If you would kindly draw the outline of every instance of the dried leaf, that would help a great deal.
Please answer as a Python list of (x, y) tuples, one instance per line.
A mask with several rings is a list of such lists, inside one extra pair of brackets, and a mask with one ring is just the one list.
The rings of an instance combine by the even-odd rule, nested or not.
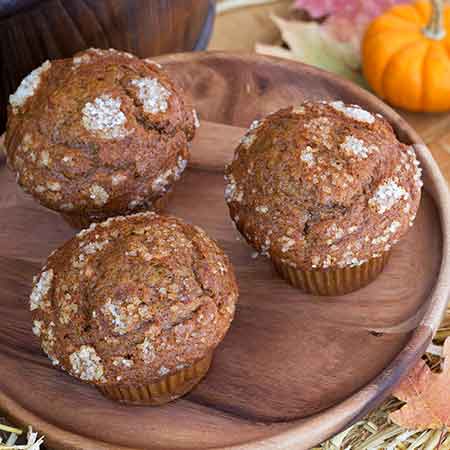
[(364, 85), (362, 77), (357, 70), (360, 65), (359, 52), (355, 52), (354, 46), (334, 39), (323, 26), (316, 22), (296, 21), (287, 20), (274, 16), (272, 19), (279, 29), (283, 39), (289, 49), (259, 44), (255, 47), (257, 52), (279, 57), (287, 58), (297, 60), (330, 71)]
[(450, 339), (447, 339), (444, 344), (442, 355), (444, 359), (442, 373), (433, 374), (423, 359), (412, 369), (404, 380), (400, 384), (393, 394), (397, 398), (408, 403), (399, 410), (390, 414), (390, 418), (397, 424), (405, 428), (421, 430), (424, 429), (441, 429), (445, 428), (450, 429)]

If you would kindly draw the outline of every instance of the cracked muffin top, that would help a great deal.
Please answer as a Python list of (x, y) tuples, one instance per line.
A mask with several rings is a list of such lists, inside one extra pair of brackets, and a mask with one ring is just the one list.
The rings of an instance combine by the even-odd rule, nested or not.
[(254, 122), (235, 151), (234, 160), (226, 169), (227, 184), (225, 194), (233, 221), (249, 243), (264, 255), (275, 257), (295, 268), (303, 270), (317, 270), (358, 266), (374, 257), (379, 257), (403, 236), (414, 221), (421, 196), (421, 173), (414, 149), (399, 142), (390, 125), (381, 115), (368, 112), (357, 106), (336, 102), (306, 102), (296, 109), (286, 108), (270, 115), (263, 120)]
[(181, 174), (187, 164), (189, 143), (193, 138), (198, 121), (195, 112), (186, 106), (181, 90), (176, 87), (160, 65), (150, 60), (142, 60), (128, 53), (111, 50), (89, 49), (68, 59), (48, 61), (28, 75), (10, 98), (5, 145), (9, 167), (16, 172), (18, 183), (46, 207), (70, 214), (84, 214), (99, 219), (112, 215), (151, 207), (153, 202), (163, 195)]
[(223, 338), (233, 318), (238, 291), (232, 266), (222, 250), (200, 228), (189, 225), (176, 218), (148, 212), (128, 216), (111, 218), (82, 231), (51, 255), (39, 276), (35, 278), (30, 300), (34, 334), (40, 338), (42, 348), (54, 364), (77, 378), (94, 384), (125, 385), (136, 385), (157, 380), (190, 365), (205, 356), (216, 347)]

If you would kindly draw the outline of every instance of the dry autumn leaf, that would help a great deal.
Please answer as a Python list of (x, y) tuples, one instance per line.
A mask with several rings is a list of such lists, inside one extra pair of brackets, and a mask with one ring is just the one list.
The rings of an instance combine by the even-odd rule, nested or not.
[(332, 72), (358, 83), (367, 88), (368, 86), (360, 72), (361, 61), (360, 50), (361, 38), (369, 22), (375, 17), (389, 7), (408, 0), (296, 0), (293, 5), (308, 12), (312, 18), (327, 17), (322, 21), (285, 20), (279, 17), (273, 17), (273, 21), (279, 29), (286, 47), (259, 44), (255, 47), (257, 52), (278, 57), (297, 60)]
[(450, 338), (444, 342), (442, 358), (444, 358), (442, 373), (433, 373), (422, 359), (412, 370), (400, 384), (393, 394), (397, 398), (407, 403), (401, 409), (390, 414), (390, 418), (397, 424), (405, 428), (421, 430), (424, 429), (441, 429), (445, 428), (450, 429)]
[(289, 49), (276, 46), (258, 44), (256, 47), (257, 52), (279, 57), (297, 60), (330, 71), (359, 83), (364, 84), (362, 76), (358, 71), (360, 63), (359, 52), (355, 52), (355, 48), (351, 43), (341, 42), (333, 38), (327, 30), (318, 23), (294, 20), (287, 20), (274, 16), (272, 19), (279, 29), (283, 39)]

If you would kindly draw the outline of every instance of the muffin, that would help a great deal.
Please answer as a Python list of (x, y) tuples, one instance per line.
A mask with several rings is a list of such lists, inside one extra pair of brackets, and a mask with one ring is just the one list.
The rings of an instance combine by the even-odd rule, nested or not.
[(78, 227), (116, 215), (123, 215), (142, 210), (158, 209), (164, 206), (168, 192), (186, 167), (190, 142), (193, 138), (198, 121), (195, 111), (187, 107), (181, 91), (158, 64), (150, 60), (142, 60), (130, 54), (113, 50), (90, 49), (77, 54), (73, 58), (46, 62), (32, 72), (23, 80), (15, 93), (10, 96), (5, 143), (9, 168), (15, 172), (20, 186), (44, 206), (59, 212), (73, 225)]
[(107, 397), (123, 402), (137, 404), (160, 404), (168, 402), (188, 392), (204, 377), (209, 367), (214, 350), (224, 337), (233, 318), (238, 291), (232, 266), (222, 250), (200, 228), (189, 225), (176, 218), (147, 212), (126, 216), (111, 218), (101, 223), (93, 223), (50, 255), (39, 276), (35, 278), (30, 300), (34, 334), (39, 337), (42, 349), (54, 364), (77, 379), (94, 385)]
[(380, 114), (373, 114), (357, 106), (336, 102), (306, 102), (296, 109), (290, 108), (280, 110), (259, 121), (254, 122), (235, 151), (234, 159), (226, 170), (227, 184), (225, 194), (232, 219), (249, 244), (260, 253), (269, 257), (282, 277), (295, 286), (309, 293), (320, 295), (338, 295), (347, 293), (366, 285), (380, 273), (388, 259), (391, 247), (407, 232), (415, 218), (421, 195), (421, 173), (414, 149), (398, 141), (389, 123)]

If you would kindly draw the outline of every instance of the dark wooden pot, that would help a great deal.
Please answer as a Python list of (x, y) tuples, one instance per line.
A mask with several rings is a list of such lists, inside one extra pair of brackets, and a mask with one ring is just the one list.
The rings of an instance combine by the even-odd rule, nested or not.
[(129, 51), (143, 57), (169, 53), (205, 49), (212, 29), (214, 14), (214, 0), (0, 0), (0, 131), (3, 132), (6, 119), (6, 107), (9, 95), (15, 90), (23, 77), (45, 60), (71, 56), (78, 51), (90, 47), (107, 48), (111, 47)]

